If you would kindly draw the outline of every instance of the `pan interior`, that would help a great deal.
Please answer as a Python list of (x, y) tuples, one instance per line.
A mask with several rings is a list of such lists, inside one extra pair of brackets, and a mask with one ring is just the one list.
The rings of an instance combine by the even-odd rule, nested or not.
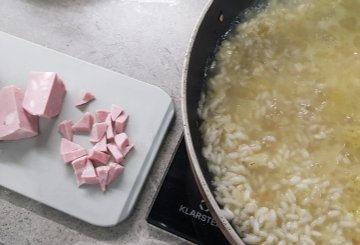
[[(216, 55), (215, 70), (211, 67), (206, 84), (206, 95), (202, 98), (198, 112), (203, 120), (200, 126), (203, 142), (202, 154), (207, 160), (210, 172), (214, 174), (213, 183), (217, 200), (246, 243), (254, 244), (294, 242), (324, 244), (328, 242), (343, 244), (360, 243), (360, 199), (355, 198), (360, 190), (360, 153), (360, 108), (357, 94), (360, 90), (359, 69), (360, 64), (357, 25), (360, 20), (357, 14), (360, 4), (355, 0), (332, 1), (318, 0), (285, 1), (271, 0), (267, 7), (242, 23), (221, 43), (221, 47)], [(309, 226), (317, 233), (308, 233)]]

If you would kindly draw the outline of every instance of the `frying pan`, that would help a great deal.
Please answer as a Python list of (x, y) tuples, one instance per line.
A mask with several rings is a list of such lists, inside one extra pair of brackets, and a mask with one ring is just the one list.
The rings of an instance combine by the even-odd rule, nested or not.
[(220, 207), (216, 201), (213, 194), (213, 187), (211, 184), (212, 176), (208, 170), (206, 162), (201, 153), (202, 149), (202, 142), (199, 128), (201, 121), (197, 113), (197, 109), (202, 91), (205, 89), (210, 65), (214, 59), (214, 56), (223, 39), (230, 33), (232, 28), (237, 22), (241, 21), (241, 17), (245, 10), (255, 5), (264, 4), (264, 1), (244, 0), (212, 0), (206, 7), (192, 37), (184, 67), (182, 82), (182, 114), (183, 118), (185, 139), (193, 173), (194, 173), (197, 184), (211, 213), (217, 222), (218, 226), (231, 244), (245, 244), (222, 212)]

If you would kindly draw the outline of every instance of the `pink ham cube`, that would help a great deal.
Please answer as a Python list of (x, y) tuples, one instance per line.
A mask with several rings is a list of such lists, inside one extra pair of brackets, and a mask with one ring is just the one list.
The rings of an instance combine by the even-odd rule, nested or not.
[(130, 151), (134, 148), (134, 144), (129, 144), (129, 145), (121, 149), (120, 150), (121, 154), (122, 153), (124, 157), (125, 158)]
[(111, 107), (110, 113), (111, 115), (111, 120), (114, 121), (118, 118), (118, 117), (123, 111), (123, 109), (119, 106), (113, 104)]
[(102, 191), (106, 191), (107, 182), (110, 169), (110, 166), (106, 165), (107, 166), (100, 166), (95, 168), (96, 173), (98, 178), (98, 181), (102, 190)]
[(115, 121), (115, 132), (116, 134), (120, 134), (120, 133), (124, 132), (128, 119), (128, 115), (126, 113), (122, 113)]
[(84, 179), (81, 178), (81, 176), (86, 165), (88, 159), (87, 156), (83, 156), (71, 162), (71, 164), (74, 170), (74, 172), (78, 186), (80, 186), (85, 183)]
[(111, 117), (112, 116), (108, 115), (105, 121), (105, 124), (106, 122), (108, 126), (107, 129), (106, 134), (106, 138), (109, 140), (113, 140), (114, 138), (114, 134), (112, 122)]
[(106, 134), (107, 127), (108, 127), (107, 123), (103, 122), (105, 123), (95, 123), (92, 128), (90, 138), (90, 142), (96, 142), (100, 141), (102, 137)]
[(82, 149), (78, 149), (65, 153), (63, 153), (62, 156), (64, 163), (68, 163), (73, 161), (79, 158), (87, 155), (87, 151), (85, 149), (81, 148)]
[(119, 176), (123, 173), (124, 169), (124, 167), (119, 164), (112, 162), (110, 162), (108, 166), (110, 167), (107, 181), (107, 185), (108, 185), (112, 182)]
[(115, 143), (111, 143), (107, 144), (107, 147), (110, 153), (114, 159), (116, 163), (120, 163), (119, 164), (123, 162), (124, 158), (124, 156), (120, 151), (118, 147)]
[(129, 142), (128, 137), (126, 133), (120, 133), (115, 136), (115, 142), (123, 156), (126, 157), (126, 156), (134, 146), (133, 144), (129, 144)]
[(105, 121), (107, 117), (110, 113), (109, 111), (105, 110), (97, 110), (95, 113), (96, 122), (100, 123), (105, 122)]
[(106, 153), (92, 149), (89, 154), (89, 159), (90, 159), (95, 163), (99, 163), (103, 165), (107, 164), (110, 158), (110, 155)]
[(98, 142), (94, 145), (93, 150), (102, 152), (106, 152), (107, 150), (107, 140), (105, 135), (104, 135), (99, 142)]
[(22, 106), (24, 95), (22, 91), (14, 87), (11, 86), (0, 89), (0, 140), (16, 140), (20, 139), (29, 138), (38, 135), (38, 117), (30, 114), (24, 110)]
[(80, 120), (75, 123), (72, 127), (72, 131), (76, 133), (83, 133), (90, 132), (92, 128), (93, 122), (93, 116), (88, 112), (86, 112), (80, 119)]
[(98, 182), (98, 178), (94, 167), (92, 163), (89, 159), (87, 159), (85, 167), (80, 177), (85, 184), (97, 184)]
[(60, 151), (64, 162), (67, 163), (68, 163), (77, 159), (83, 156), (87, 155), (87, 153), (85, 149), (79, 145), (68, 140), (64, 138), (62, 138), (60, 146)]
[(65, 86), (62, 80), (58, 77), (56, 73), (52, 72), (32, 72), (25, 92), (23, 103), (23, 108), (31, 114), (36, 115), (47, 118), (52, 118), (56, 116), (60, 113), (66, 91)]
[(61, 154), (69, 153), (69, 152), (80, 149), (84, 149), (81, 146), (65, 138), (62, 138), (61, 141), (60, 146), (60, 150)]
[(76, 106), (79, 106), (84, 105), (95, 99), (95, 96), (91, 93), (87, 91), (83, 90), (81, 90), (80, 95), (77, 102), (76, 101)]
[(62, 137), (71, 141), (73, 140), (73, 133), (72, 129), (73, 123), (71, 120), (65, 120), (58, 124), (58, 131), (62, 136)]
[(123, 149), (127, 146), (129, 145), (128, 137), (126, 133), (120, 133), (115, 136), (115, 142), (119, 148), (119, 149)]

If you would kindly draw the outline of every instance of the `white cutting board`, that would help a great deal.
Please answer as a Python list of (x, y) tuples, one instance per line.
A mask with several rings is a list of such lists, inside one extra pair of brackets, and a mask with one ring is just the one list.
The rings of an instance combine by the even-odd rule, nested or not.
[[(157, 87), (148, 84), (40, 46), (4, 33), (0, 32), (0, 87), (12, 85), (25, 89), (28, 77), (30, 71), (53, 71), (58, 73), (65, 83), (67, 92), (61, 114), (55, 119), (41, 119), (40, 126), (41, 134), (35, 138), (11, 142), (0, 142), (0, 185), (94, 225), (103, 226), (112, 226), (122, 221), (129, 216), (148, 174), (163, 138), (174, 114), (174, 106), (169, 95)], [(74, 106), (81, 89), (89, 91), (96, 95), (96, 100), (90, 103), (85, 110), (93, 113), (98, 109), (110, 109), (111, 104), (121, 105), (129, 115), (129, 121), (126, 129), (130, 142), (135, 144), (135, 149), (126, 157), (124, 173), (103, 193), (98, 185), (92, 186), (77, 187), (72, 168), (64, 164), (59, 153), (60, 137), (57, 131), (58, 123), (66, 119), (78, 120), (83, 112)], [(89, 148), (88, 136), (76, 136), (74, 141)]]

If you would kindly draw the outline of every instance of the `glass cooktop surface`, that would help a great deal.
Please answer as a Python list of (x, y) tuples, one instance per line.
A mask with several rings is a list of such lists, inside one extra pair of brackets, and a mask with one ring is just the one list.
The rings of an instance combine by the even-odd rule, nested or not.
[(177, 148), (176, 152), (173, 157), (171, 164), (158, 192), (148, 216), (147, 221), (151, 224), (188, 240), (196, 244), (203, 244), (209, 245), (213, 244), (220, 245), (225, 245), (229, 244), (217, 226), (215, 221), (212, 217), (196, 185), (187, 154), (184, 139), (182, 139)]

